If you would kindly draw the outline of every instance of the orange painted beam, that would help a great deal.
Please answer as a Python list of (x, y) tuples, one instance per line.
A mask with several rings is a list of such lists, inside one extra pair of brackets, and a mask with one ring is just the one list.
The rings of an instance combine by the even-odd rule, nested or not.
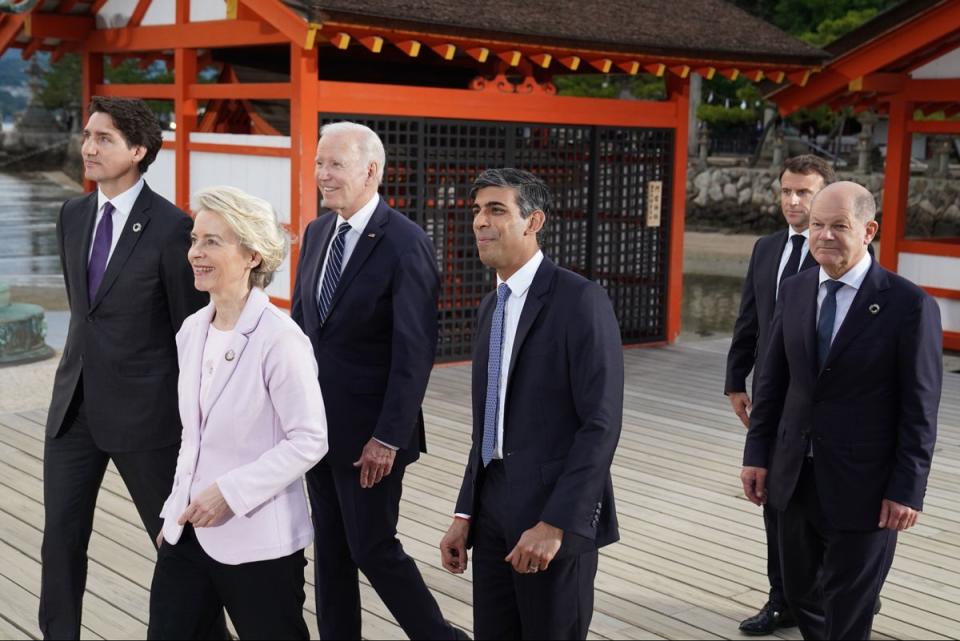
[(139, 0), (127, 24), (128, 27), (135, 27), (140, 26), (145, 15), (151, 4), (152, 0)]
[(394, 46), (395, 46), (410, 57), (416, 57), (419, 55), (421, 48), (421, 41), (410, 39), (412, 40), (393, 41)]
[(617, 63), (617, 67), (629, 75), (636, 75), (640, 72), (641, 67), (640, 63), (636, 61), (623, 61)]
[(909, 193), (910, 163), (912, 142), (912, 137), (907, 128), (907, 124), (912, 115), (913, 105), (899, 98), (895, 98), (890, 104), (888, 139), (882, 212), (880, 264), (887, 269), (896, 272), (898, 268), (900, 245), (905, 235), (907, 198)]
[(359, 83), (320, 81), (317, 105), (324, 113), (338, 113), (467, 119), (554, 124), (572, 124), (637, 127), (674, 128), (677, 122), (677, 103), (669, 101), (627, 101), (546, 95), (489, 94), (477, 91)]
[(27, 60), (31, 59), (36, 52), (40, 50), (43, 45), (42, 40), (37, 39), (33, 39), (22, 49), (21, 53), (21, 57), (23, 60)]
[(435, 53), (445, 60), (449, 61), (455, 57), (457, 49), (455, 45), (447, 43), (448, 44), (443, 44), (433, 45), (431, 48)]
[(234, 155), (244, 155), (262, 157), (274, 157), (289, 158), (291, 154), (291, 150), (287, 148), (247, 145), (240, 145), (209, 143), (189, 142), (187, 146), (188, 150), (192, 152), (212, 153)]
[(559, 59), (560, 63), (572, 71), (577, 71), (580, 65), (581, 59), (579, 56), (567, 56)]
[(311, 34), (311, 28), (304, 19), (295, 13), (285, 5), (277, 0), (240, 0), (241, 4), (255, 13), (275, 29), (286, 36), (288, 41), (308, 49), (313, 49), (315, 33)]
[(960, 351), (960, 332), (954, 332), (944, 331), (944, 348), (953, 351)]
[(384, 40), (381, 36), (370, 36), (359, 39), (359, 41), (362, 45), (373, 53), (381, 53), (383, 48)]
[(198, 23), (139, 27), (124, 29), (110, 29), (94, 30), (87, 39), (86, 50), (99, 53), (120, 53), (170, 50), (172, 42), (183, 48), (204, 49), (289, 43), (287, 37), (272, 27), (261, 22), (249, 20), (223, 20)]
[[(89, 118), (88, 108), (93, 96), (96, 95), (96, 88), (104, 82), (104, 60), (101, 54), (84, 51), (81, 55), (81, 71), (82, 77), (81, 81), (82, 93), (82, 126), (84, 126)], [(83, 184), (86, 191), (91, 191), (96, 187), (92, 181), (84, 180)]]
[(290, 224), (292, 236), (291, 249), (290, 291), (293, 291), (300, 248), (300, 239), (307, 224), (316, 218), (318, 213), (318, 197), (314, 173), (316, 148), (318, 137), (318, 111), (319, 105), (318, 59), (316, 51), (309, 51), (293, 45), (291, 49), (291, 76), (292, 94), (290, 119), (291, 139), (291, 200)]
[(95, 27), (94, 17), (90, 16), (80, 16), (53, 14), (36, 13), (27, 16), (24, 26), (24, 34), (31, 38), (44, 39), (48, 38), (66, 41), (84, 41)]
[(478, 62), (482, 64), (486, 62), (489, 57), (490, 51), (487, 47), (477, 47), (475, 48), (466, 49), (465, 53)]
[(209, 84), (192, 84), (188, 89), (188, 96), (194, 99), (275, 99), (290, 100), (292, 91), (290, 83), (231, 83)]
[(674, 343), (680, 335), (682, 324), (684, 246), (688, 143), (689, 137), (689, 116), (690, 85), (689, 80), (669, 77), (667, 81), (667, 88), (671, 103), (674, 107), (674, 142), (672, 188), (671, 200), (673, 209), (670, 214), (669, 245), (667, 281), (666, 341)]
[(901, 242), (899, 248), (900, 252), (911, 253), (956, 258), (960, 258), (960, 242), (956, 239), (932, 239), (928, 240), (905, 240)]
[(951, 102), (960, 100), (960, 79), (925, 79), (921, 80), (908, 80), (903, 87), (903, 95), (906, 100), (914, 102), (923, 102), (938, 103)]
[(867, 93), (897, 93), (902, 91), (909, 78), (904, 74), (880, 73), (874, 73), (866, 76), (861, 76), (850, 81), (847, 88), (848, 92)]
[(112, 83), (110, 84), (99, 84), (95, 86), (96, 95), (115, 97), (137, 98), (144, 99), (167, 100), (175, 100), (176, 96), (175, 84), (163, 84), (155, 83), (133, 84)]
[(25, 14), (5, 14), (0, 17), (0, 55), (3, 55), (16, 39), (21, 30), (24, 25), (26, 18)]
[(945, 289), (925, 286), (923, 288), (927, 293), (936, 298), (939, 298), (951, 300), (960, 300), (960, 290)]
[(956, 135), (960, 135), (960, 120), (926, 121), (918, 121), (910, 120), (907, 126), (907, 130), (911, 133), (915, 133)]
[(824, 72), (812, 78), (806, 87), (791, 86), (773, 94), (769, 97), (780, 106), (781, 113), (788, 114), (800, 108), (819, 105), (832, 94), (848, 85), (850, 81), (878, 71), (953, 35), (960, 24), (960, 2), (951, 1), (942, 3), (913, 20), (850, 52), (829, 63)]

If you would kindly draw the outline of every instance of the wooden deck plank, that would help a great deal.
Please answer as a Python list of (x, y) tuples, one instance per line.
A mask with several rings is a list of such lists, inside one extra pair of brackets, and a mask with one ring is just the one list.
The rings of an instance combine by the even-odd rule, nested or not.
[[(725, 341), (711, 341), (667, 348), (627, 351), (624, 430), (613, 468), (623, 540), (602, 550), (591, 639), (738, 638), (737, 624), (766, 599), (764, 532), (759, 510), (742, 499), (738, 477), (744, 432), (722, 395)], [(875, 638), (943, 638), (960, 636), (960, 421), (960, 375), (946, 375), (937, 452), (920, 527), (900, 537), (897, 558), (884, 591), (884, 610), (875, 623)], [(430, 453), (408, 469), (399, 527), (400, 537), (450, 620), (469, 631), (472, 627), (470, 572), (454, 577), (440, 568), (437, 545), (450, 520), (467, 456), (470, 428), (470, 366), (436, 368), (424, 402)], [(35, 636), (42, 511), (43, 408), (0, 416), (0, 639)], [(117, 472), (110, 466), (100, 494), (90, 549), (90, 575), (85, 603), (84, 638), (143, 637), (155, 554)], [(361, 578), (365, 638), (403, 638), (403, 634), (368, 582)], [(312, 550), (308, 550), (306, 619), (314, 637), (317, 633), (313, 609)], [(772, 638), (799, 639), (797, 629), (780, 631)]]

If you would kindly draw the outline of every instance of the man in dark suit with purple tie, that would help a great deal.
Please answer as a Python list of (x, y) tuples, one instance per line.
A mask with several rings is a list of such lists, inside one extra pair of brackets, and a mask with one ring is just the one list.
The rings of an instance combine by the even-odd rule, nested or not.
[[(813, 199), (819, 191), (836, 180), (835, 171), (825, 160), (813, 155), (803, 155), (786, 160), (780, 179), (780, 196), (782, 213), (788, 228), (760, 238), (755, 244), (742, 291), (740, 310), (728, 356), (725, 390), (734, 411), (747, 428), (752, 397), (746, 392), (746, 380), (752, 369), (755, 388), (760, 366), (767, 348), (775, 306), (784, 280), (816, 265), (808, 240), (810, 207)], [(767, 543), (767, 573), (770, 586), (768, 600), (757, 614), (741, 622), (740, 630), (747, 635), (769, 635), (777, 629), (797, 625), (784, 594), (779, 556), (777, 512), (766, 506), (763, 513)]]
[[(144, 101), (115, 98), (94, 98), (84, 131), (83, 156), (86, 178), (97, 182), (98, 191), (64, 203), (57, 222), (57, 238), (71, 315), (67, 340), (57, 372), (47, 421), (44, 454), (44, 527), (39, 622), (44, 638), (79, 638), (89, 542), (97, 496), (108, 462), (113, 461), (132, 497), (151, 541), (155, 541), (162, 525), (160, 511), (172, 485), (181, 436), (177, 399), (178, 366), (175, 336), (185, 318), (207, 303), (207, 296), (194, 288), (192, 270), (187, 259), (193, 220), (147, 186), (142, 177), (159, 152), (162, 142), (159, 123)], [(225, 639), (226, 631), (221, 618), (216, 634)]]
[(868, 190), (852, 182), (831, 184), (816, 196), (811, 211), (811, 247), (820, 267), (784, 281), (758, 383), (746, 441), (741, 478), (746, 496), (757, 505), (766, 504), (781, 512), (779, 524), (784, 587), (805, 639), (867, 639), (870, 635), (876, 602), (894, 557), (898, 532), (914, 526), (922, 509), (935, 444), (942, 379), (942, 330), (937, 302), (913, 283), (880, 267), (866, 251), (878, 230), (875, 199)]
[(479, 309), (473, 361), (473, 417), (472, 444), (452, 524), (440, 545), (443, 566), (455, 574), (466, 571), (468, 547), (473, 546), (474, 630), (477, 639), (586, 639), (593, 612), (594, 581), (598, 566), (598, 549), (620, 539), (610, 470), (622, 425), (624, 366), (619, 327), (609, 296), (601, 286), (554, 264), (540, 250), (538, 239), (552, 200), (547, 185), (531, 173), (510, 168), (485, 171), (474, 183), (474, 230), (481, 260), (497, 272), (498, 288), (484, 299)]

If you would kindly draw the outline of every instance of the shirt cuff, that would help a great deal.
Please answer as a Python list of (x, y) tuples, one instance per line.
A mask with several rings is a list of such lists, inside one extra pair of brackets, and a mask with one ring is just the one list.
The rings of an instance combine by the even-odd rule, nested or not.
[(471, 515), (460, 513), (455, 513), (455, 517), (458, 518), (469, 521), (471, 519)]
[(400, 449), (399, 448), (374, 437), (373, 436), (373, 440), (387, 448), (390, 449), (394, 451), (398, 451)]

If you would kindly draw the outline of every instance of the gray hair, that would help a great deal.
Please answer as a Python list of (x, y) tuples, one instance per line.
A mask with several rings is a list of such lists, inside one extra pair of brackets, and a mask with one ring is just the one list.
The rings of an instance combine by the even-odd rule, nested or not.
[(260, 264), (253, 268), (250, 275), (250, 287), (266, 288), (272, 281), (274, 274), (282, 264), (289, 250), (289, 236), (278, 221), (274, 208), (265, 200), (248, 194), (239, 189), (229, 186), (216, 186), (201, 191), (194, 195), (192, 205), (193, 212), (205, 210), (219, 214), (239, 238), (242, 246), (249, 251), (259, 254), (261, 258)]
[(476, 178), (470, 192), (470, 198), (474, 200), (479, 190), (488, 187), (506, 187), (514, 189), (521, 216), (526, 219), (538, 210), (548, 213), (552, 206), (552, 197), (550, 189), (544, 181), (532, 173), (512, 168), (487, 169)]
[(374, 161), (378, 168), (378, 184), (382, 184), (384, 174), (386, 158), (384, 146), (379, 136), (371, 129), (364, 125), (349, 121), (340, 121), (322, 125), (319, 134), (319, 139), (328, 134), (352, 134), (356, 136), (362, 159), (366, 165)]
[(850, 181), (840, 181), (828, 185), (814, 196), (813, 203), (825, 196), (834, 192), (844, 192), (843, 195), (850, 199), (855, 217), (865, 224), (875, 220), (877, 212), (877, 204), (874, 196), (868, 189), (857, 183)]

